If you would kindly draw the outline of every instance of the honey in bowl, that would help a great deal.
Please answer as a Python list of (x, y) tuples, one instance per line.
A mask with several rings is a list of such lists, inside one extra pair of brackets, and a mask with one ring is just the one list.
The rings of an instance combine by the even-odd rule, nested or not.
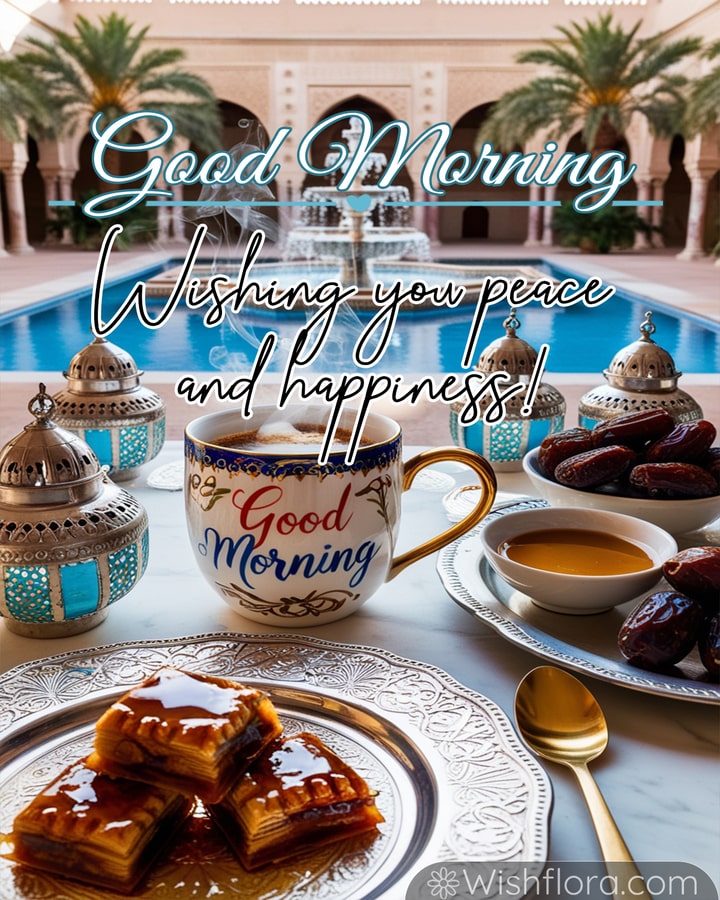
[(503, 542), (498, 546), (498, 553), (515, 562), (532, 568), (564, 574), (598, 576), (619, 575), (642, 571), (653, 567), (654, 561), (643, 548), (634, 542), (600, 531), (566, 528), (549, 528), (525, 532)]

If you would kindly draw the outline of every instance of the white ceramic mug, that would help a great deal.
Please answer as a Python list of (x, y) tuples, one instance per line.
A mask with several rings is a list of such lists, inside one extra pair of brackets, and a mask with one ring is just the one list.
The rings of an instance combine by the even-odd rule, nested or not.
[[(425, 451), (403, 464), (400, 425), (388, 417), (370, 413), (355, 458), (348, 464), (345, 449), (333, 450), (325, 463), (318, 463), (318, 449), (275, 441), (267, 421), (280, 415), (275, 407), (258, 407), (250, 420), (233, 411), (206, 414), (188, 424), (185, 431), (185, 506), (190, 539), (201, 573), (237, 613), (256, 622), (293, 628), (325, 624), (352, 614), (383, 584), (412, 563), (456, 539), (476, 525), (491, 508), (496, 492), (496, 479), (490, 463), (475, 452), (451, 446)], [(402, 555), (393, 554), (399, 529), (401, 496), (422, 468), (445, 459), (464, 463), (476, 472), (482, 485), (481, 497), (474, 509), (460, 522)], [(286, 411), (291, 418), (300, 415), (304, 426), (324, 430), (323, 408), (298, 406)], [(269, 432), (268, 443), (245, 445), (237, 437), (258, 431)], [(348, 411), (338, 427), (353, 430), (353, 411)]]

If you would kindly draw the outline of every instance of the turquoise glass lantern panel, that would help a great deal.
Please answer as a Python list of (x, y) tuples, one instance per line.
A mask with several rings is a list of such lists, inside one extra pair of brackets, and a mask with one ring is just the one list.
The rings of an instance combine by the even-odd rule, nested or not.
[(48, 567), (41, 565), (21, 566), (9, 565), (4, 567), (4, 605), (9, 615), (21, 622), (36, 623), (53, 621), (53, 612), (49, 573)]
[(118, 468), (122, 469), (131, 468), (142, 464), (148, 459), (149, 451), (148, 425), (139, 425), (141, 426), (119, 427), (119, 457)]
[(59, 571), (63, 602), (66, 619), (72, 619), (91, 614), (97, 610), (101, 599), (101, 583), (97, 559), (90, 559), (85, 561), (61, 565)]
[(97, 457), (101, 465), (113, 466), (113, 444), (112, 431), (109, 429), (84, 429), (79, 432), (80, 436), (86, 441)]

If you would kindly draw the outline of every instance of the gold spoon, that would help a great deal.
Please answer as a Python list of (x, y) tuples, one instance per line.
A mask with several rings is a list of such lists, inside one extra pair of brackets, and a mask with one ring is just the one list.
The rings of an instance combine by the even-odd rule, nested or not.
[(586, 764), (597, 758), (606, 748), (608, 740), (607, 724), (601, 709), (594, 696), (578, 679), (556, 667), (540, 666), (529, 672), (519, 684), (515, 697), (515, 717), (518, 728), (528, 746), (541, 757), (574, 770), (588, 807), (608, 873), (613, 879), (613, 896), (617, 898), (630, 896), (646, 900), (652, 899), (601, 793)]

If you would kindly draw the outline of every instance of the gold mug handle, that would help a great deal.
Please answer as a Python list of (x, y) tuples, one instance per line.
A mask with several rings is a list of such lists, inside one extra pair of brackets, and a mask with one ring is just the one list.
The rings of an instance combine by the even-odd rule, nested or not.
[(474, 509), (461, 520), (434, 537), (395, 558), (391, 562), (387, 578), (388, 582), (409, 565), (445, 546), (463, 535), (480, 522), (489, 511), (495, 499), (497, 488), (496, 476), (489, 462), (482, 456), (468, 449), (450, 446), (422, 451), (404, 464), (402, 486), (403, 492), (410, 488), (416, 475), (427, 466), (440, 461), (455, 461), (466, 465), (478, 475), (482, 490), (480, 498)]

